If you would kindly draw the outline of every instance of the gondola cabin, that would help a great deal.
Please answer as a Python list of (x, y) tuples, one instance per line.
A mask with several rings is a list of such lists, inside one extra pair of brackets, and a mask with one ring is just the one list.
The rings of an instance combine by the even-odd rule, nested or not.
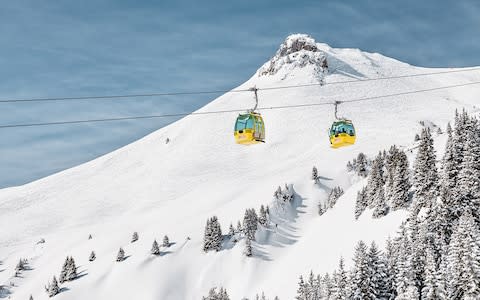
[(336, 148), (353, 145), (356, 140), (356, 134), (354, 126), (350, 120), (338, 120), (332, 123), (329, 135), (330, 139), (330, 143), (332, 148)]
[(234, 134), (235, 140), (237, 144), (248, 145), (256, 144), (265, 142), (265, 128), (263, 120), (260, 114), (254, 112), (250, 112), (245, 114), (241, 114), (237, 117), (234, 130)]

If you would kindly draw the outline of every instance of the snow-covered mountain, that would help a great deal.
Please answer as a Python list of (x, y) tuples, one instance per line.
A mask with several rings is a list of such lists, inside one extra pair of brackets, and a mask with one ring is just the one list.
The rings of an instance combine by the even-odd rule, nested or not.
[[(372, 219), (369, 213), (363, 214), (357, 222), (354, 218), (355, 196), (366, 181), (346, 172), (346, 163), (362, 151), (370, 157), (394, 143), (405, 149), (413, 148), (415, 135), (424, 123), (444, 128), (457, 108), (478, 112), (480, 85), (341, 104), (338, 114), (352, 119), (358, 132), (357, 143), (352, 147), (332, 150), (326, 133), (334, 117), (332, 105), (265, 110), (261, 111), (266, 123), (266, 143), (248, 147), (235, 144), (232, 130), (237, 113), (189, 116), (116, 151), (84, 164), (23, 186), (0, 190), (0, 285), (8, 286), (11, 299), (48, 299), (43, 287), (54, 275), (58, 275), (67, 255), (75, 258), (81, 277), (63, 285), (64, 290), (54, 299), (200, 299), (213, 286), (224, 286), (232, 299), (251, 297), (260, 292), (283, 299), (293, 299), (298, 276), (311, 270), (322, 273), (335, 268), (341, 255), (349, 265), (357, 240), (375, 240), (382, 246), (387, 236), (394, 234), (407, 213), (403, 211), (392, 212), (384, 218)], [(480, 81), (480, 72), (463, 72), (362, 82), (363, 79), (446, 71), (416, 67), (376, 53), (368, 53), (355, 49), (336, 49), (304, 35), (292, 35), (287, 38), (275, 55), (238, 89), (259, 87), (259, 107), (283, 106), (313, 103), (328, 103)], [(245, 209), (271, 205), (276, 187), (291, 183), (296, 193), (296, 204), (287, 213), (273, 206), (276, 226), (260, 230), (253, 245), (253, 257), (244, 257), (244, 240), (235, 245), (226, 242), (222, 251), (205, 253), (201, 249), (206, 220), (215, 215), (219, 218), (223, 233), (227, 233), (229, 224), (243, 219)], [(210, 111), (253, 108), (253, 94), (227, 92), (198, 111)], [(319, 217), (317, 207), (337, 185), (346, 191), (334, 207)], [(172, 245), (156, 257), (149, 254), (153, 240), (161, 241), (164, 235), (169, 235)], [(13, 277), (15, 266), (20, 258), (27, 258), (32, 269), (22, 273), (22, 278)], [(325, 85), (262, 91), (262, 88), (318, 83)], [(318, 167), (321, 183), (316, 186), (311, 179), (312, 166)], [(121, 246), (128, 258), (121, 262), (114, 261)], [(133, 231), (139, 232), (139, 241), (130, 243)], [(442, 146), (446, 138), (437, 134), (435, 142)], [(360, 80), (346, 84), (328, 84), (336, 81)], [(97, 259), (90, 263), (88, 259), (93, 249)]]

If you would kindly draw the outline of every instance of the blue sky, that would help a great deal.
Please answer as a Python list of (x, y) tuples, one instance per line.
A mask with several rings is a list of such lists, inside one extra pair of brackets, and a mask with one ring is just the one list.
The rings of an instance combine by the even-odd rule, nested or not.
[[(467, 1), (379, 1), (152, 1), (99, 0), (69, 1), (18, 1), (2, 1), (0, 17), (0, 99), (40, 97), (76, 96), (220, 89), (230, 89), (248, 79), (258, 67), (271, 57), (285, 37), (291, 33), (308, 33), (318, 41), (337, 47), (351, 47), (384, 54), (416, 65), (438, 67), (480, 66), (480, 1)], [(0, 188), (23, 184), (89, 160), (133, 141), (175, 120), (151, 120), (28, 128), (0, 129)], [(210, 95), (102, 101), (0, 104), (0, 124), (8, 124), (190, 111), (200, 107), (214, 98)]]

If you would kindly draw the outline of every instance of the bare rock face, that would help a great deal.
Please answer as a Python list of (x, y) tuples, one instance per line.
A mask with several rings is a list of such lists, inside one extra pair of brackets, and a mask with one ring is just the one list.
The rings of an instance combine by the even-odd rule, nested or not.
[(273, 58), (258, 70), (258, 76), (273, 75), (283, 69), (287, 74), (289, 70), (300, 68), (310, 65), (314, 67), (315, 75), (321, 78), (328, 72), (328, 64), (326, 54), (320, 50), (318, 48), (314, 39), (306, 34), (295, 34), (287, 37), (285, 41), (283, 42)]

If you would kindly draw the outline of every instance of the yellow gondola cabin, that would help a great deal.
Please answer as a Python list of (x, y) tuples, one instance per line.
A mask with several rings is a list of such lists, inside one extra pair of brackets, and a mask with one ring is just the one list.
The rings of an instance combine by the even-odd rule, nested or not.
[(344, 120), (338, 120), (333, 123), (331, 127), (329, 135), (330, 137), (330, 143), (332, 148), (336, 148), (353, 145), (356, 140), (356, 133), (353, 124), (350, 120), (342, 119)]
[(260, 114), (255, 112), (250, 112), (245, 114), (241, 114), (238, 116), (235, 124), (234, 133), (235, 140), (237, 144), (248, 145), (256, 144), (265, 142), (265, 128), (263, 120)]

